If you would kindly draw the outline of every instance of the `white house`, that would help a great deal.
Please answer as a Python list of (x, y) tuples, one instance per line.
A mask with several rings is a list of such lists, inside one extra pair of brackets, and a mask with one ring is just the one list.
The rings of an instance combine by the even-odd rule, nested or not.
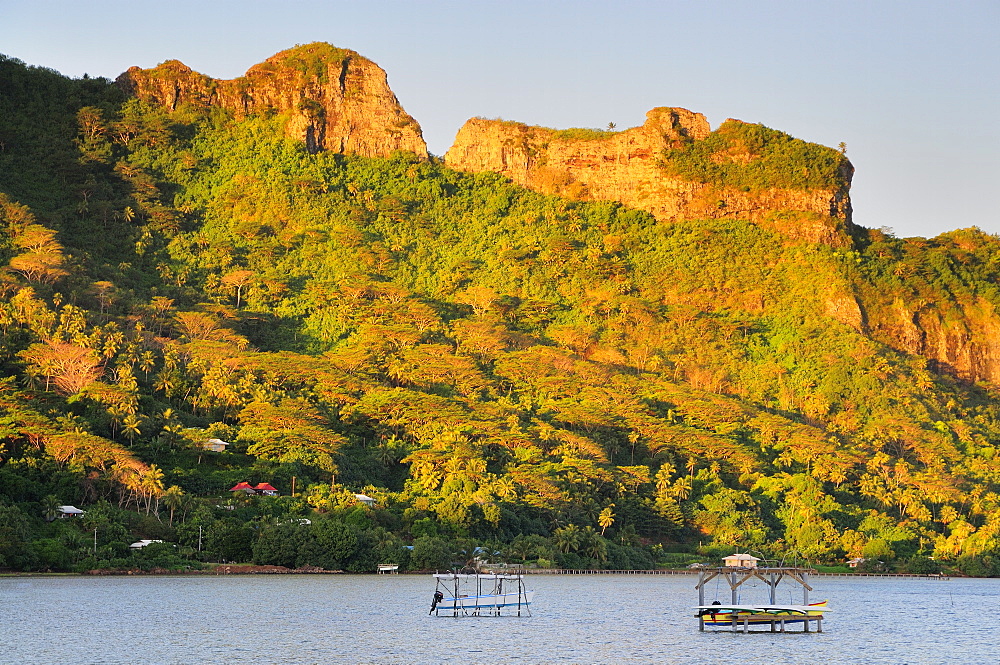
[(86, 512), (71, 505), (58, 506), (58, 513), (57, 517), (61, 519), (77, 517), (82, 517)]
[(759, 559), (748, 554), (733, 554), (724, 558), (724, 564), (726, 567), (739, 568), (756, 568)]
[(143, 539), (133, 543), (129, 545), (130, 549), (137, 550), (141, 549), (153, 543), (161, 543), (165, 541), (154, 539)]
[(357, 501), (369, 507), (375, 507), (375, 499), (366, 495), (362, 494), (354, 494)]
[(225, 452), (227, 446), (232, 444), (216, 438), (212, 438), (202, 443), (202, 449), (215, 452)]

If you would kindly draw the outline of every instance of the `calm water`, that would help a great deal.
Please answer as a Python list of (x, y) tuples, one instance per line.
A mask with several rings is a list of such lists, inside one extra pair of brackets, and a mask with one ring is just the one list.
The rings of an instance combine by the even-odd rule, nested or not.
[[(865, 579), (814, 578), (812, 600), (831, 600), (823, 634), (699, 632), (691, 608), (697, 601), (694, 576), (534, 576), (527, 578), (536, 595), (532, 618), (438, 618), (426, 616), (434, 586), (430, 576), (292, 576), (85, 578), (0, 578), (0, 663), (602, 663), (863, 664), (1000, 663), (1000, 632), (995, 621), (1000, 604), (1000, 580)], [(791, 596), (784, 583), (779, 589), (779, 602), (801, 601), (800, 591)], [(764, 587), (744, 591), (743, 602), (763, 599)], [(725, 602), (729, 597), (724, 582), (717, 595)]]

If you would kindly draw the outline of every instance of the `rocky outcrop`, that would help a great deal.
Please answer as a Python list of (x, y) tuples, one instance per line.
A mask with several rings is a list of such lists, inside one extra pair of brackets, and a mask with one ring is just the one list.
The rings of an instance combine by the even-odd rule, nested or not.
[(339, 49), (324, 43), (314, 43), (286, 50), (249, 69), (243, 77), (231, 80), (217, 80), (194, 71), (179, 61), (171, 60), (151, 69), (131, 68), (116, 80), (128, 94), (172, 110), (184, 105), (222, 107), (241, 117), (275, 111), (289, 114), (285, 132), (291, 137), (302, 140), (311, 152), (323, 150), (367, 156), (387, 156), (397, 150), (409, 151), (426, 160), (427, 150), (418, 123), (405, 112), (388, 86), (385, 72), (373, 62), (350, 50)]
[[(591, 130), (556, 130), (500, 120), (470, 119), (462, 128), (444, 159), (451, 168), (473, 172), (490, 171), (500, 173), (519, 184), (538, 191), (580, 199), (617, 201), (652, 213), (659, 220), (668, 222), (686, 219), (725, 218), (748, 219), (794, 239), (843, 246), (849, 245), (850, 208), (849, 189), (852, 168), (846, 158), (836, 186), (809, 189), (776, 186), (757, 188), (735, 187), (674, 175), (664, 166), (664, 153), (708, 138), (712, 130), (704, 116), (684, 109), (663, 107), (650, 110), (644, 125), (618, 132)], [(755, 154), (712, 155), (719, 159), (753, 161)]]
[(995, 386), (1000, 384), (1000, 314), (994, 305), (981, 297), (963, 305), (952, 304), (945, 309), (932, 302), (907, 303), (898, 298), (890, 307), (872, 308), (870, 316), (873, 337), (901, 351), (927, 358), (935, 371), (948, 373), (970, 382), (985, 381)]

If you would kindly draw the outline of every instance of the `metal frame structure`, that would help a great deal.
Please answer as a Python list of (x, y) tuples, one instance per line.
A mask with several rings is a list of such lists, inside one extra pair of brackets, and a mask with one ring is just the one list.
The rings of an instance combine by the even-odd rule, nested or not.
[(533, 593), (525, 589), (523, 573), (476, 573), (472, 574), (452, 573), (437, 573), (435, 595), (441, 593), (441, 598), (434, 601), (430, 612), (436, 616), (503, 616), (506, 609), (514, 616), (531, 616), (530, 604)]

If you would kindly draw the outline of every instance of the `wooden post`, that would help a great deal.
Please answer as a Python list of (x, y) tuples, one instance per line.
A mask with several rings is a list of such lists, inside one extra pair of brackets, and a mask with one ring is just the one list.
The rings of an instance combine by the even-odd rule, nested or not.
[(801, 573), (801, 577), (803, 584), (803, 605), (808, 605), (809, 603), (808, 573), (804, 571)]
[[(698, 591), (699, 593), (698, 606), (705, 606), (705, 595), (704, 591), (705, 573), (702, 569), (699, 573)], [(704, 617), (699, 610), (699, 631), (704, 632), (705, 628)]]
[(818, 634), (823, 632), (822, 627), (822, 616), (818, 616), (817, 619), (817, 630)]
[(780, 632), (784, 633), (785, 631), (785, 619), (783, 618), (781, 619), (780, 620)]
[(731, 587), (731, 601), (733, 605), (737, 604), (738, 597), (737, 586), (737, 575), (739, 574), (734, 571), (729, 574), (729, 580)]

